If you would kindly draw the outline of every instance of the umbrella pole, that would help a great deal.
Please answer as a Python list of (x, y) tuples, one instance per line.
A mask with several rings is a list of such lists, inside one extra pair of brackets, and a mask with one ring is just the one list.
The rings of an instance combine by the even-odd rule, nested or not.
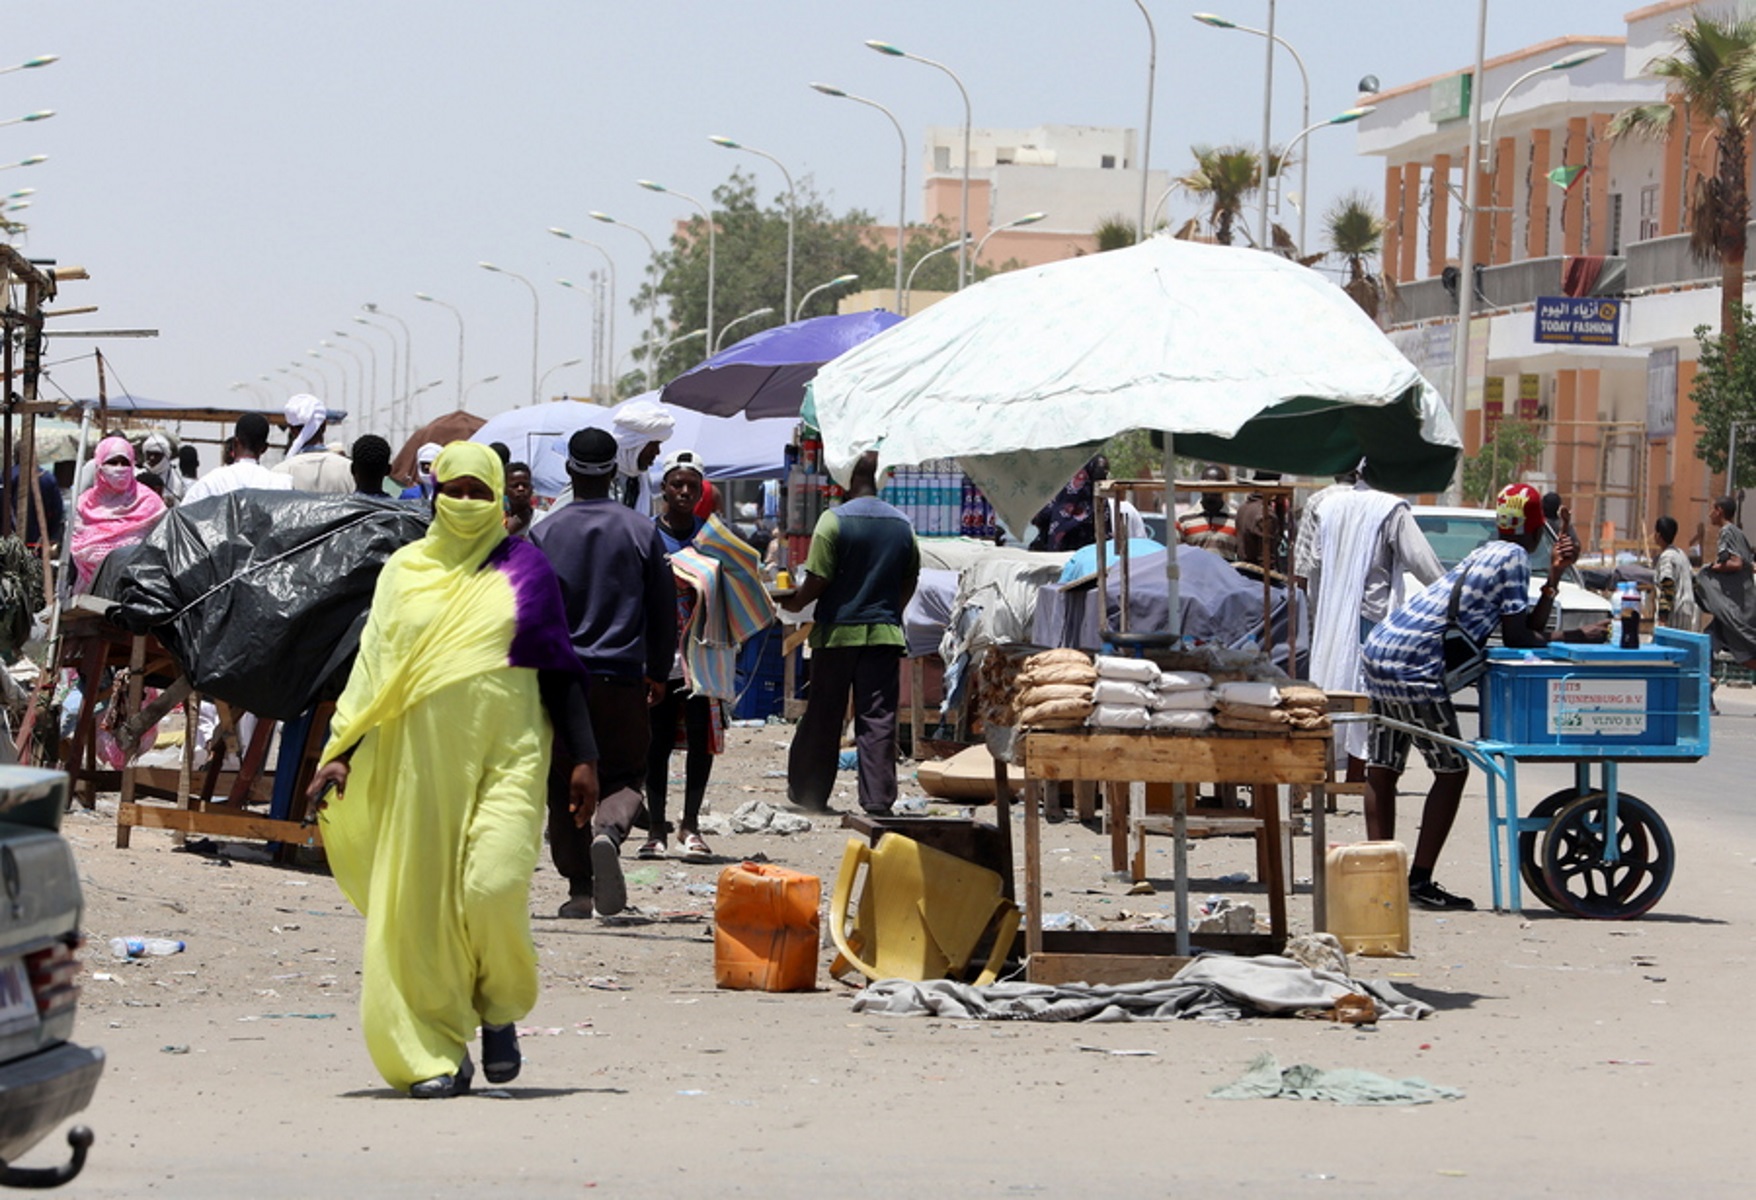
[(1164, 483), (1163, 498), (1166, 534), (1167, 625), (1166, 630), (1174, 642), (1181, 637), (1180, 587), (1180, 566), (1178, 562), (1176, 529), (1173, 517), (1172, 482), (1175, 477), (1173, 464), (1174, 456), (1173, 435), (1167, 430), (1164, 435), (1163, 477)]

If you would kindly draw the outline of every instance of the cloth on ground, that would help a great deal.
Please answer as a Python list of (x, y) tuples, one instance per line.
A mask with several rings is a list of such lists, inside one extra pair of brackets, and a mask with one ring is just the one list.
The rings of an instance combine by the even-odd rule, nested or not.
[(1415, 1077), (1398, 1080), (1355, 1068), (1326, 1070), (1304, 1063), (1282, 1069), (1272, 1052), (1259, 1055), (1236, 1082), (1210, 1090), (1210, 1098), (1238, 1100), (1276, 1098), (1328, 1101), (1353, 1106), (1403, 1106), (1464, 1098), (1464, 1091), (1453, 1087), (1433, 1084)]
[(919, 982), (893, 979), (875, 981), (854, 997), (853, 1011), (892, 1016), (937, 1016), (958, 1019), (1115, 1022), (1196, 1018), (1228, 1021), (1254, 1015), (1283, 1016), (1333, 1007), (1338, 998), (1352, 993), (1372, 996), (1380, 1019), (1421, 1019), (1435, 1010), (1381, 980), (1357, 981), (1327, 971), (1314, 971), (1290, 959), (1274, 956), (1252, 957), (1204, 956), (1194, 959), (1171, 979), (1118, 985), (999, 983), (980, 988), (947, 980)]

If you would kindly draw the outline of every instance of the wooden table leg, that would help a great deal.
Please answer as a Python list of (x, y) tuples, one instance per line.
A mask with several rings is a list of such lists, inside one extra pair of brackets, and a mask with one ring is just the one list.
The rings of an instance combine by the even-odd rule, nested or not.
[(1103, 783), (1104, 795), (1104, 818), (1109, 832), (1112, 871), (1119, 873), (1127, 869), (1128, 855), (1128, 828), (1129, 784), (1107, 781)]
[(924, 659), (916, 657), (908, 659), (911, 700), (909, 714), (911, 739), (910, 746), (910, 757), (917, 762), (926, 760), (923, 750), (924, 732), (924, 694), (925, 682)]
[(1083, 822), (1090, 822), (1096, 818), (1096, 798), (1097, 786), (1095, 782), (1082, 780), (1073, 784), (1074, 805), (1077, 819)]
[(1025, 895), (1025, 942), (1028, 970), (1029, 960), (1041, 954), (1043, 950), (1041, 852), (1041, 806), (1043, 802), (1044, 782), (1027, 778), (1024, 785), (1025, 823), (1024, 837)]
[(1130, 866), (1130, 879), (1137, 883), (1146, 879), (1146, 833), (1145, 829), (1146, 803), (1145, 799), (1146, 789), (1144, 783), (1135, 782), (1125, 785), (1128, 789), (1132, 847), (1132, 860)]
[(997, 830), (1002, 849), (1002, 859), (1005, 864), (1005, 871), (1002, 877), (1003, 893), (1007, 899), (1016, 902), (1015, 872), (1012, 829), (1011, 824), (1011, 789), (1007, 763), (996, 757), (993, 761), (994, 769), (994, 800)]
[[(131, 760), (123, 766), (118, 811), (116, 842), (117, 848), (128, 848), (132, 827), (123, 820), (123, 813), (132, 811), (136, 785), (136, 770)], [(129, 664), (128, 703), (130, 712), (139, 712), (143, 691), (143, 674), (145, 663), (146, 641), (143, 635), (135, 635), (132, 639)]]
[(1316, 784), (1311, 791), (1312, 918), (1314, 932), (1327, 932), (1326, 891), (1326, 877), (1327, 855), (1326, 829), (1327, 791), (1325, 785)]
[(248, 746), (243, 754), (239, 769), (227, 798), (227, 803), (240, 808), (246, 803), (253, 787), (263, 768), (276, 723), (266, 718), (259, 718)]
[(1254, 784), (1252, 789), (1257, 809), (1257, 815), (1263, 822), (1263, 835), (1258, 844), (1266, 850), (1267, 868), (1262, 878), (1267, 892), (1272, 934), (1283, 943), (1287, 935), (1287, 916), (1286, 889), (1281, 848), (1281, 823), (1277, 787), (1271, 784)]

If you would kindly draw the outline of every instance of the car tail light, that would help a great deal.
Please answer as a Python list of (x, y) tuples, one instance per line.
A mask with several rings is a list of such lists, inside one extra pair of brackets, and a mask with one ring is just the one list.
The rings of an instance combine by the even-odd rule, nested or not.
[(81, 989), (75, 979), (81, 967), (75, 951), (83, 944), (83, 938), (73, 937), (29, 954), (24, 959), (41, 1019), (45, 1020), (76, 1007)]

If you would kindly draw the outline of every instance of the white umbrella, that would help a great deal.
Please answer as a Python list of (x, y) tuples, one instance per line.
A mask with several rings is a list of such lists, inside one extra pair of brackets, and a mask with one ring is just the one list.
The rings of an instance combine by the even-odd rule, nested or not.
[[(860, 454), (876, 448), (884, 466), (955, 456), (1012, 530), (1020, 530), (1106, 438), (1137, 428), (1163, 431), (1181, 453), (1242, 466), (1301, 474), (1335, 474), (1369, 455), (1381, 486), (1398, 491), (1440, 490), (1449, 482), (1462, 444), (1443, 404), (1431, 386), (1345, 293), (1313, 271), (1272, 254), (1158, 237), (1139, 245), (992, 277), (889, 329), (824, 366), (813, 382), (805, 415), (823, 431), (826, 463), (843, 480)], [(1172, 620), (1176, 620), (1175, 555), (1167, 555)]]

